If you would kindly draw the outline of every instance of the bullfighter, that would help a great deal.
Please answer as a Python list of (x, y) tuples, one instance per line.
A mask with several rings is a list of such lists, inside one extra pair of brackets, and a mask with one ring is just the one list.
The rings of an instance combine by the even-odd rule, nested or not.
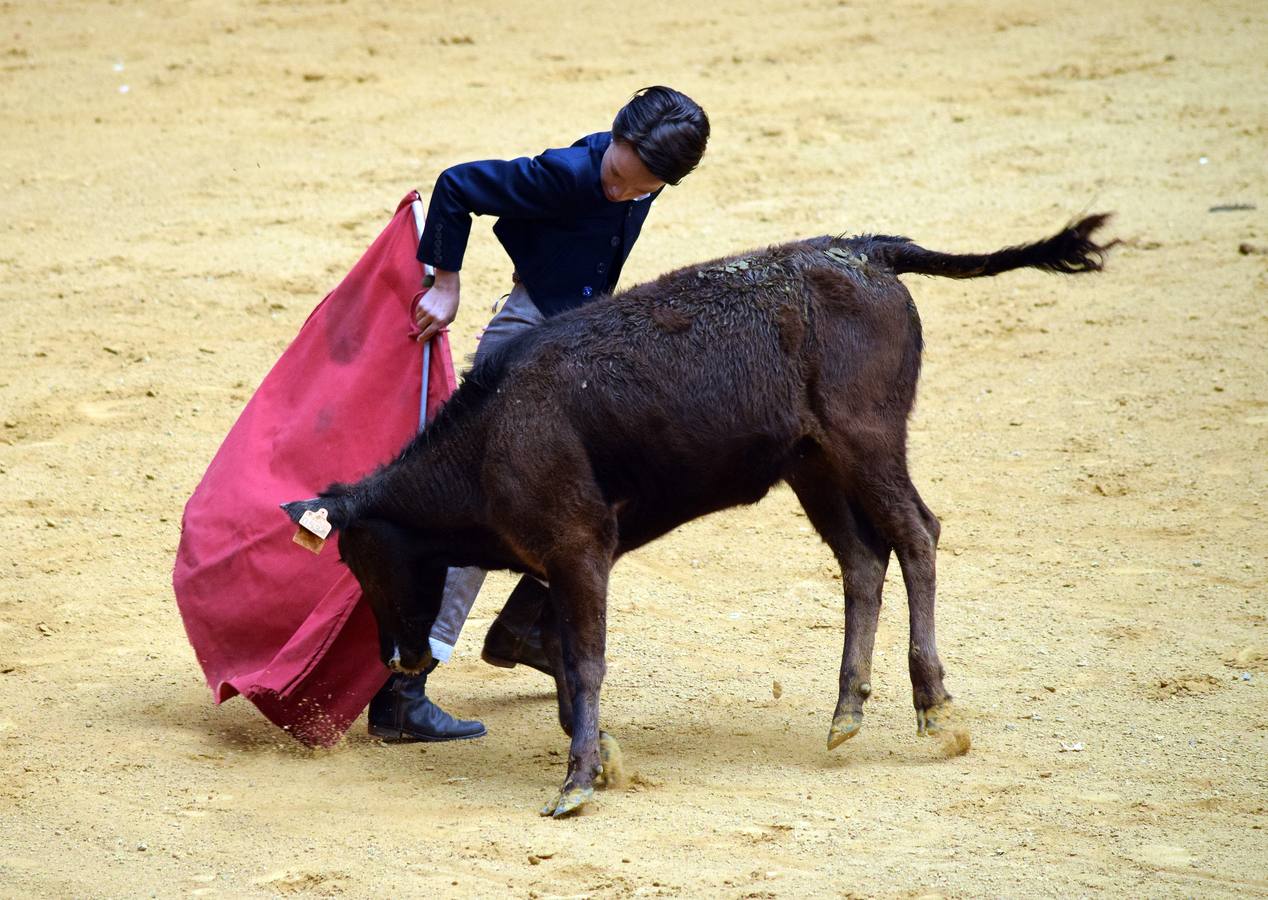
[[(711, 127), (703, 109), (685, 94), (661, 85), (639, 90), (617, 114), (610, 130), (587, 135), (566, 148), (547, 150), (535, 157), (471, 162), (447, 168), (435, 182), (417, 256), (435, 269), (435, 283), (421, 299), (415, 313), (422, 343), (454, 321), (460, 304), (460, 272), (474, 214), (499, 217), (492, 230), (513, 262), (512, 289), (482, 334), (476, 354), (477, 363), (513, 336), (551, 317), (611, 293), (653, 204), (667, 185), (675, 185), (696, 168), (706, 149)], [(426, 697), (427, 673), (449, 659), (486, 574), (479, 568), (452, 568), (447, 575), (441, 609), (428, 638), (433, 661), (420, 676), (394, 674), (369, 704), (369, 732), (389, 742), (440, 741), (480, 737), (487, 732), (482, 722), (456, 719)], [(550, 674), (537, 620), (548, 595), (545, 585), (530, 576), (523, 576), (486, 635), (481, 658), (495, 666), (512, 667), (521, 663)]]

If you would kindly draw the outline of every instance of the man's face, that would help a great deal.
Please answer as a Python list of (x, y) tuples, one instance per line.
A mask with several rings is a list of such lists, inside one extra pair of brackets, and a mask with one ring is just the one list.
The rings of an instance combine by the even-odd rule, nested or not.
[(611, 202), (627, 201), (658, 190), (666, 185), (648, 170), (630, 144), (614, 139), (605, 152), (601, 166), (601, 181), (605, 196)]

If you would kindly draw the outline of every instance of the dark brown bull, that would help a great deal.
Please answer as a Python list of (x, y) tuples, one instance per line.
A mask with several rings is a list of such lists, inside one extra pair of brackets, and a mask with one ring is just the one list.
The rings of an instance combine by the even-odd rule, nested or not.
[(470, 373), (434, 423), (409, 444), (396, 460), (354, 485), (333, 485), (317, 499), (285, 505), (296, 522), (305, 510), (324, 507), (340, 535), (340, 550), (377, 615), (383, 663), (398, 671), (419, 672), (430, 660), (426, 636), (437, 613), (446, 567), (471, 565), (529, 573), (549, 583), (546, 648), (554, 663), (561, 724), (572, 739), (566, 782), (544, 813), (563, 816), (588, 801), (600, 772), (599, 692), (604, 677), (607, 578), (615, 559), (689, 520), (732, 506), (756, 502), (781, 479), (789, 483), (841, 566), (847, 612), (839, 695), (828, 739), (829, 749), (857, 734), (870, 690), (871, 660), (885, 571), (892, 550), (901, 565), (910, 613), (909, 667), (919, 732), (937, 731), (940, 707), (950, 701), (935, 643), (935, 553), (940, 527), (909, 479), (906, 455), (907, 420), (914, 401), (922, 350), (921, 324), (911, 296), (896, 276), (907, 272), (970, 279), (1024, 267), (1067, 273), (1099, 270), (1107, 247), (1091, 238), (1107, 217), (1094, 215), (1041, 242), (978, 256), (933, 253), (899, 237), (816, 238), (683, 269), (549, 320), (515, 339)]

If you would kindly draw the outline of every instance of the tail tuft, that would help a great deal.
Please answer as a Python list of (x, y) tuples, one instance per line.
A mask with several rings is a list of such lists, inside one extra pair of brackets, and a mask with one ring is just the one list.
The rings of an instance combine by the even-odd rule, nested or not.
[(1112, 214), (1095, 214), (1071, 224), (1062, 232), (1044, 241), (1017, 249), (1030, 251), (1035, 258), (1034, 262), (1022, 263), (1042, 270), (1060, 273), (1100, 272), (1103, 268), (1106, 252), (1119, 242), (1115, 240), (1105, 244), (1098, 244), (1092, 240), (1092, 234), (1108, 222)]

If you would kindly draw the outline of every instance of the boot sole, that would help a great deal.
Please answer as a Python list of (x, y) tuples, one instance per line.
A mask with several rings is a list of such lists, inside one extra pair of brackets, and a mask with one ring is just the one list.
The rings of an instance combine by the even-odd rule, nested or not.
[(424, 736), (402, 730), (369, 725), (368, 730), (369, 734), (380, 739), (385, 743), (443, 742), (481, 738), (487, 734), (487, 728), (483, 728), (478, 732), (465, 735), (443, 736)]

